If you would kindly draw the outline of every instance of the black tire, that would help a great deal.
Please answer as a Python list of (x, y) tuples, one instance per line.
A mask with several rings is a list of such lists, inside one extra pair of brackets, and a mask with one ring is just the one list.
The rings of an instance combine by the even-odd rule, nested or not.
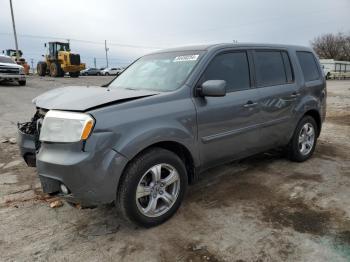
[[(319, 132), (318, 127), (314, 118), (310, 116), (306, 115), (299, 122), (295, 130), (292, 138), (289, 144), (287, 149), (288, 157), (291, 161), (300, 162), (301, 162), (305, 161), (311, 157), (315, 149), (317, 143), (318, 133)], [(303, 127), (307, 123), (313, 126), (314, 132), (313, 144), (311, 150), (307, 153), (305, 154), (301, 153), (301, 151), (299, 141), (299, 136)]]
[(47, 64), (44, 62), (38, 62), (37, 67), (37, 72), (39, 76), (45, 76), (46, 74), (47, 68)]
[(26, 80), (19, 80), (18, 83), (20, 86), (25, 86), (26, 84)]
[(109, 73), (107, 72), (106, 71), (105, 76), (109, 76)]
[(102, 74), (98, 72), (97, 71), (96, 75), (99, 76)]
[[(142, 153), (133, 160), (127, 167), (123, 174), (117, 194), (117, 199), (116, 204), (124, 218), (143, 227), (151, 227), (159, 225), (172, 217), (179, 207), (183, 199), (187, 186), (187, 172), (183, 161), (174, 153), (168, 150), (160, 148), (151, 148)], [(152, 167), (159, 164), (169, 164), (175, 168), (179, 175), (179, 181), (180, 188), (176, 199), (167, 212), (155, 217), (150, 217), (143, 214), (139, 209), (136, 203), (136, 191), (139, 183), (145, 173)]]
[(75, 78), (79, 77), (80, 73), (79, 71), (77, 72), (69, 72), (69, 76), (73, 78)]
[(50, 66), (50, 76), (53, 77), (61, 77), (65, 75), (61, 73), (63, 72), (63, 71), (60, 66), (58, 62), (52, 62)]

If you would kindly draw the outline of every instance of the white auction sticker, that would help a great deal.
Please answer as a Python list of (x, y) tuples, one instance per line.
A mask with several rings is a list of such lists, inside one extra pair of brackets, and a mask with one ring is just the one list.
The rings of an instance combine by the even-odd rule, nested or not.
[(196, 55), (190, 55), (178, 56), (174, 58), (173, 62), (177, 62), (190, 61), (194, 61), (198, 59), (199, 55), (198, 54)]

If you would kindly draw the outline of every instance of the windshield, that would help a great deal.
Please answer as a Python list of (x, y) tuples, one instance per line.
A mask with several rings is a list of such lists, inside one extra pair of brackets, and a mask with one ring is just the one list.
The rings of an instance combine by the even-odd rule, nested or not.
[(0, 56), (0, 63), (8, 63), (15, 64), (15, 63), (11, 58), (3, 56)]
[(151, 90), (164, 92), (178, 89), (184, 82), (196, 64), (203, 53), (203, 51), (183, 51), (181, 52), (174, 52), (154, 54), (145, 56), (138, 60), (129, 67), (108, 86), (112, 88), (117, 88), (141, 90)]
[(68, 44), (64, 43), (65, 44), (59, 43), (57, 45), (57, 51), (70, 51), (69, 46)]

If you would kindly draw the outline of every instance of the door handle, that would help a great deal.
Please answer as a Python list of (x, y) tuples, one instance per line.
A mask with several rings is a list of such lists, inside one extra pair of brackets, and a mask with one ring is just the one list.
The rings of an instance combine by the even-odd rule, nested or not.
[(250, 100), (245, 104), (244, 103), (243, 107), (248, 108), (257, 106), (258, 103), (254, 102)]

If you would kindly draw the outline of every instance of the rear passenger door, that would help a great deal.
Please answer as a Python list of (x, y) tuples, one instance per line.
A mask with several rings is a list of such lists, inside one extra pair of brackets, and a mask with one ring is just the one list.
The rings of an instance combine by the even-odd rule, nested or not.
[(251, 74), (249, 63), (248, 55), (246, 51), (231, 51), (216, 55), (209, 64), (201, 77), (197, 86), (208, 80), (226, 80), (226, 96), (222, 97), (194, 97), (194, 101), (197, 111), (198, 135), (198, 143), (201, 160), (203, 167), (209, 167), (220, 163), (230, 159), (243, 157), (251, 154), (255, 150), (259, 143), (259, 132), (258, 125), (261, 121), (260, 110), (257, 102), (258, 96), (258, 91), (252, 87)]
[(256, 84), (258, 88), (259, 96), (259, 103), (261, 107), (261, 115), (263, 119), (262, 130), (262, 134), (264, 138), (265, 147), (273, 147), (284, 144), (289, 141), (289, 132), (293, 125), (294, 110), (300, 95), (300, 91), (295, 81), (293, 69), (288, 52), (285, 50), (266, 50), (258, 49), (253, 51), (255, 73), (256, 79)]

